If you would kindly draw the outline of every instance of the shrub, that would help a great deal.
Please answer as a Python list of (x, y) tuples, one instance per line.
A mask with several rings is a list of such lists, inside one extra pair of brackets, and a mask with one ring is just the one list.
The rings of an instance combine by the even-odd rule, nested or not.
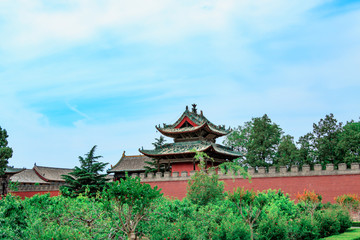
[(292, 220), (292, 218), (289, 222), (289, 233), (290, 239), (294, 239), (309, 240), (318, 239), (319, 237), (319, 233), (318, 224), (313, 224), (310, 216), (304, 215), (300, 216), (302, 217)]
[(213, 235), (212, 239), (217, 240), (239, 240), (250, 239), (250, 232), (249, 228), (242, 220), (231, 214), (222, 220), (220, 224), (216, 229)]
[(266, 217), (262, 218), (257, 229), (258, 239), (261, 240), (284, 240), (289, 239), (288, 234), (288, 226), (285, 219), (281, 217), (278, 215), (267, 215)]
[(319, 211), (315, 212), (315, 218), (318, 224), (319, 229), (320, 237), (325, 237), (333, 235), (339, 233), (341, 228), (339, 220), (337, 218), (337, 214), (336, 212), (331, 210), (332, 209), (326, 209)]
[(24, 239), (24, 232), (27, 227), (26, 219), (27, 217), (24, 211), (24, 207), (19, 197), (8, 194), (4, 199), (0, 200), (0, 239)]
[(336, 218), (339, 222), (340, 226), (340, 228), (339, 232), (342, 233), (346, 231), (347, 229), (351, 227), (352, 223), (351, 217), (348, 211), (339, 205), (335, 204), (331, 205), (330, 205), (328, 209), (336, 214)]
[(220, 200), (224, 199), (224, 186), (223, 182), (220, 182), (218, 176), (213, 168), (206, 168), (207, 166), (206, 161), (215, 161), (205, 153), (201, 152), (195, 152), (195, 160), (199, 161), (199, 165), (200, 171), (196, 171), (195, 173), (188, 182), (187, 191), (187, 197), (192, 203), (200, 205), (205, 205), (209, 203), (214, 203)]

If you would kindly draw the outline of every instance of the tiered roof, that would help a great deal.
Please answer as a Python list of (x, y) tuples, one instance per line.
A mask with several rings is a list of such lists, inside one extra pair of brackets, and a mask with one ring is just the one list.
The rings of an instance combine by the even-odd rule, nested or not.
[(240, 154), (227, 147), (215, 143), (215, 139), (231, 132), (230, 128), (226, 129), (224, 125), (216, 125), (212, 123), (204, 116), (201, 110), (199, 115), (197, 112), (196, 104), (193, 104), (192, 111), (189, 111), (188, 107), (178, 120), (173, 124), (163, 124), (164, 127), (156, 126), (156, 129), (166, 136), (174, 138), (174, 143), (166, 144), (153, 150), (138, 149), (141, 153), (149, 157), (159, 159), (171, 159), (179, 161), (191, 159), (195, 155), (194, 151), (206, 152), (212, 157), (221, 161), (234, 159), (240, 157)]
[(199, 115), (197, 112), (196, 106), (194, 103), (192, 111), (189, 111), (188, 106), (179, 119), (173, 124), (163, 124), (163, 127), (159, 126), (156, 126), (156, 129), (164, 135), (170, 137), (177, 139), (190, 137), (195, 135), (202, 138), (211, 140), (222, 136), (226, 135), (231, 132), (230, 128), (226, 129), (224, 125), (216, 125), (212, 123), (204, 116), (202, 110)]
[(166, 144), (153, 150), (148, 150), (140, 149), (139, 151), (145, 155), (151, 157), (157, 157), (167, 155), (180, 155), (189, 154), (194, 155), (194, 151), (207, 152), (212, 151), (228, 157), (232, 159), (240, 156), (238, 152), (233, 152), (230, 148), (214, 143), (210, 141), (204, 141), (198, 140), (200, 141), (175, 142), (175, 143)]

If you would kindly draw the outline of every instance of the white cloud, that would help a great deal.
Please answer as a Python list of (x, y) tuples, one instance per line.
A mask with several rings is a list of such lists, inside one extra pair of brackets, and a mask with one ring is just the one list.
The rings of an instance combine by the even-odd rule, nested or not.
[[(141, 0), (131, 1), (117, 1), (69, 1), (66, 6), (58, 9), (52, 9), (46, 5), (50, 4), (42, 1), (24, 1), (20, 3), (16, 1), (8, 1), (0, 5), (2, 9), (1, 13), (5, 21), (2, 31), (2, 50), (11, 54), (16, 54), (18, 58), (31, 58), (46, 53), (50, 53), (88, 41), (92, 41), (110, 33), (118, 37), (119, 41), (138, 42), (149, 42), (153, 44), (170, 44), (181, 41), (185, 38), (196, 35), (210, 34), (215, 36), (229, 34), (233, 31), (240, 31), (245, 42), (248, 41), (249, 34), (259, 37), (295, 25), (304, 18), (307, 11), (321, 2), (319, 1), (310, 2), (277, 0), (269, 1), (238, 1), (234, 0), (212, 1), (205, 0), (196, 2), (186, 1), (169, 1), (163, 0), (145, 1)], [(242, 40), (238, 39), (238, 45)]]

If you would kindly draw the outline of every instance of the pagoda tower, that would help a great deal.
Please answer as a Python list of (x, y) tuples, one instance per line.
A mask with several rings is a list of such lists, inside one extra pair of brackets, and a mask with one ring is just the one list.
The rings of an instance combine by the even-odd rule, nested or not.
[(215, 160), (211, 164), (216, 166), (221, 163), (240, 157), (240, 154), (227, 147), (217, 144), (216, 143), (216, 138), (224, 136), (231, 132), (230, 128), (226, 129), (224, 125), (216, 125), (212, 123), (204, 116), (202, 110), (198, 114), (195, 103), (193, 106), (190, 112), (187, 105), (185, 111), (177, 121), (173, 124), (163, 124), (163, 126), (156, 126), (156, 128), (161, 134), (174, 139), (174, 143), (165, 144), (162, 146), (152, 150), (139, 149), (140, 152), (146, 156), (157, 160), (161, 164), (170, 164), (172, 172), (177, 172), (198, 170), (197, 164), (194, 159), (195, 154), (193, 150), (205, 153)]

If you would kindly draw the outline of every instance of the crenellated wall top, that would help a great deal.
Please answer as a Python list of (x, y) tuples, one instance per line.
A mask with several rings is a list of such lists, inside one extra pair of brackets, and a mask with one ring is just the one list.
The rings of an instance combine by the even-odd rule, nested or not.
[[(297, 166), (293, 166), (289, 168), (284, 166), (278, 168), (274, 167), (270, 167), (267, 169), (264, 167), (253, 168), (249, 168), (248, 171), (252, 178), (260, 178), (283, 177), (316, 176), (343, 175), (349, 175), (360, 174), (360, 167), (359, 163), (352, 163), (351, 168), (347, 168), (346, 163), (339, 163), (335, 169), (334, 164), (327, 164), (324, 170), (320, 164), (314, 164), (314, 166), (312, 170), (309, 165), (304, 165), (300, 168)], [(176, 172), (170, 173), (170, 172), (151, 174), (146, 175), (143, 173), (139, 174), (133, 174), (132, 177), (140, 177), (142, 182), (172, 181), (185, 181), (189, 180), (191, 176), (196, 172), (194, 171), (184, 171), (180, 173)], [(218, 173), (220, 179), (224, 179), (241, 178), (243, 177), (233, 172), (223, 173), (220, 170)]]

